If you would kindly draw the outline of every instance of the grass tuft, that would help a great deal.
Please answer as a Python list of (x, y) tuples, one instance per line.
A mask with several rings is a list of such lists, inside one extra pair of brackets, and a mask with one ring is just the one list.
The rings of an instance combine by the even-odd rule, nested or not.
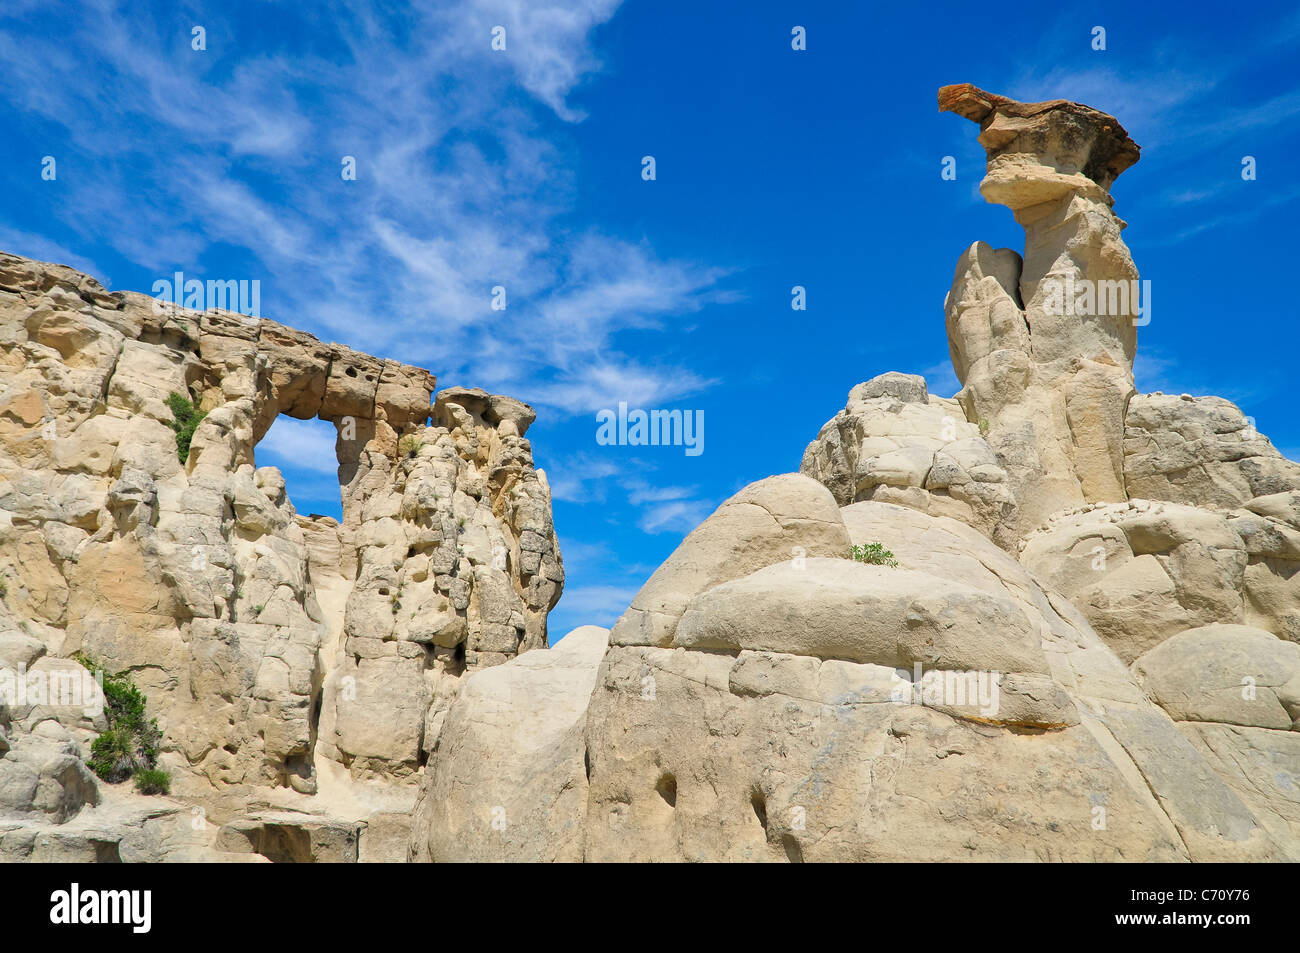
[(198, 425), (206, 417), (206, 412), (199, 410), (191, 399), (172, 391), (165, 401), (175, 420), (170, 424), (176, 435), (178, 457), (183, 464), (187, 461), (193, 436)]

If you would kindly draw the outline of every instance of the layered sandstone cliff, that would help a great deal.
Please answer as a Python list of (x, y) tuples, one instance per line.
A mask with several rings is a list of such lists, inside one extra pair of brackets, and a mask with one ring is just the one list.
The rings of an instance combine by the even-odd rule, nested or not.
[[(466, 675), (547, 643), (546, 614), (559, 598), (563, 576), (545, 475), (534, 469), (526, 432), (534, 412), (519, 401), (459, 387), (438, 393), (430, 372), (321, 341), (273, 322), (223, 312), (189, 313), (132, 293), (112, 293), (69, 268), (0, 256), (0, 335), (5, 375), (0, 396), (0, 668), (77, 667), (68, 657), (81, 652), (111, 671), (129, 671), (163, 731), (161, 765), (170, 772), (184, 849), (203, 851), (232, 840), (190, 836), (192, 810), (198, 807), (213, 838), (228, 823), (257, 840), (264, 826), (247, 818), (250, 804), (289, 810), (292, 830), (323, 823), (344, 829), (353, 856), (367, 817), (378, 807), (399, 833), (446, 713)], [(38, 850), (45, 821), (67, 821), (101, 798), (101, 787), (78, 760), (102, 726), (68, 705), (0, 707), (7, 753), (0, 763), (0, 818), (21, 823), (0, 835), (0, 855), (21, 857)], [(297, 514), (278, 469), (257, 466), (255, 448), (278, 414), (334, 423), (343, 520)], [(130, 810), (159, 811), (139, 801), (105, 823), (138, 843), (126, 849), (166, 854), (176, 831), (147, 836)], [(206, 413), (181, 461), (168, 396), (181, 395)], [(87, 842), (118, 843), (101, 832)]]

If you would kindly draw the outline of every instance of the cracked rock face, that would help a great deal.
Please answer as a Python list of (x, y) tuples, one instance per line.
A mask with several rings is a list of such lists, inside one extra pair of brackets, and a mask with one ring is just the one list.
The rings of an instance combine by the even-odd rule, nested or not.
[(1130, 496), (1227, 508), (1246, 505), (1254, 498), (1300, 490), (1300, 465), (1283, 457), (1234, 404), (1222, 398), (1185, 395), (1141, 394), (1130, 400), (1124, 423), (1124, 471)]
[(1176, 721), (1178, 728), (1281, 844), (1289, 845), (1293, 859), (1298, 853), (1295, 846), (1300, 839), (1300, 791), (1292, 780), (1300, 757), (1300, 645), (1277, 639), (1271, 632), (1247, 626), (1218, 624), (1191, 629), (1175, 635), (1138, 659), (1132, 667), (1148, 693)]
[[(63, 267), (0, 254), (0, 571), (6, 594), (0, 609), (0, 644), (56, 660), (82, 651), (112, 671), (130, 670), (163, 730), (162, 766), (173, 773), (172, 792), (222, 815), (281, 791), (300, 811), (330, 811), (329, 804), (313, 806), (322, 768), (413, 794), (449, 703), (464, 676), (547, 644), (546, 616), (561, 594), (563, 575), (545, 475), (534, 469), (525, 431), (535, 415), (523, 402), (462, 387), (435, 392), (434, 376), (422, 369), (364, 354), (269, 321), (221, 312), (197, 313), (161, 306), (143, 295), (107, 292), (92, 278)], [(64, 822), (98, 797), (82, 761), (96, 732), (63, 715), (35, 724), (12, 711), (6, 715), (0, 793), (6, 815), (43, 813)], [(329, 420), (336, 428), (343, 521), (297, 514), (278, 469), (256, 466), (255, 446), (278, 415)], [(205, 413), (182, 463), (167, 398), (179, 394)]]
[[(1282, 856), (1262, 824), (1142, 690), (1133, 676), (1070, 603), (1041, 587), (1012, 557), (964, 523), (870, 500), (839, 511), (853, 544), (887, 540), (900, 567), (864, 566), (847, 558), (784, 559), (696, 595), (677, 625), (673, 648), (610, 644), (587, 714), (588, 790), (585, 857), (589, 860), (1166, 860)], [(996, 681), (997, 703), (977, 690), (981, 671)], [(955, 683), (969, 689), (962, 698), (948, 692)]]
[(1010, 547), (1015, 540), (1010, 531), (1016, 520), (1016, 503), (1009, 486), (1007, 473), (977, 423), (969, 422), (959, 402), (930, 395), (923, 377), (889, 372), (858, 385), (850, 392), (846, 408), (823, 426), (816, 439), (806, 448), (800, 470), (830, 488), (840, 506), (864, 500), (898, 503), (938, 516), (950, 516), (975, 526), (1002, 545)]

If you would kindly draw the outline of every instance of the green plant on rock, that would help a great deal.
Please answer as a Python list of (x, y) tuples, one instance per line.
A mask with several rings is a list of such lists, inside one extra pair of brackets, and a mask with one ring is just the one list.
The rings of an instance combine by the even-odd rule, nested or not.
[(424, 444), (414, 434), (408, 434), (400, 439), (398, 444), (399, 456), (403, 456), (414, 459)]
[(170, 776), (166, 771), (156, 769), (144, 769), (136, 772), (134, 776), (135, 786), (140, 793), (147, 795), (169, 794), (170, 788)]
[(170, 781), (168, 774), (157, 767), (161, 736), (156, 720), (148, 717), (146, 712), (147, 698), (134, 684), (128, 672), (110, 673), (82, 653), (77, 653), (72, 658), (90, 671), (102, 684), (105, 708), (104, 713), (108, 726), (92, 743), (88, 767), (99, 777), (108, 783), (119, 783), (134, 776), (142, 793), (167, 793)]
[(877, 542), (862, 546), (854, 545), (851, 549), (850, 556), (853, 560), (867, 564), (897, 567), (898, 563), (892, 552), (884, 548), (882, 544)]
[(132, 775), (135, 769), (136, 759), (136, 743), (132, 734), (124, 729), (110, 728), (97, 736), (91, 747), (91, 757), (88, 762), (90, 769), (102, 779), (111, 783), (119, 783)]
[(187, 461), (193, 436), (198, 424), (206, 417), (206, 412), (199, 410), (190, 399), (173, 391), (166, 399), (166, 404), (175, 418), (171, 425), (176, 435), (178, 457), (183, 464)]

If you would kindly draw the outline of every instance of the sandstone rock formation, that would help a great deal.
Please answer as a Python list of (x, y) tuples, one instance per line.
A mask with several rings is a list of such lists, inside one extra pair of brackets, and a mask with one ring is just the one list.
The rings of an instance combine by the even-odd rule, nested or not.
[(582, 861), (588, 793), (584, 734), (587, 706), (609, 638), (609, 630), (589, 625), (570, 632), (552, 648), (529, 652), (506, 663), (468, 676), (440, 735), (411, 835), (414, 861), (453, 862), (513, 860), (535, 862)]
[(611, 633), (611, 644), (670, 646), (680, 619), (693, 597), (712, 587), (784, 559), (842, 555), (850, 544), (833, 498), (824, 487), (800, 475), (788, 474), (750, 485), (723, 503), (714, 514), (692, 532), (669, 558), (647, 581)]
[[(960, 259), (945, 305), (952, 361), (963, 387), (958, 396), (970, 419), (987, 422), (988, 440), (1007, 470), (1018, 507), (1015, 528), (1022, 532), (1059, 510), (1089, 502), (1124, 500), (1124, 410), (1134, 392), (1132, 368), (1139, 317), (1128, 293), (1139, 275), (1120, 236), (1125, 224), (1113, 214), (1109, 188), (1120, 173), (1138, 159), (1138, 148), (1112, 116), (1064, 101), (1022, 105), (963, 84), (940, 90), (939, 106), (979, 123), (989, 165), (980, 190), (988, 201), (1009, 206), (1026, 232), (1024, 255), (976, 242)], [(1091, 314), (1060, 313), (1059, 289), (1076, 285), (1102, 291)]]
[(1006, 547), (1015, 542), (1008, 529), (1016, 524), (1016, 503), (1008, 483), (1009, 477), (982, 433), (982, 426), (968, 421), (958, 400), (931, 396), (922, 377), (888, 372), (851, 389), (846, 408), (825, 424), (805, 452), (800, 471), (830, 487), (841, 507), (860, 500), (900, 503), (937, 516), (952, 516), (977, 527)]
[[(1237, 408), (1221, 398), (1135, 394), (1132, 366), (1143, 313), (1109, 304), (1138, 277), (1108, 190), (1139, 152), (1115, 118), (1069, 101), (1023, 104), (965, 85), (940, 90), (940, 107), (977, 122), (989, 158), (984, 197), (1011, 208), (1026, 231), (1025, 254), (975, 243), (962, 255), (944, 310), (959, 393), (936, 398), (919, 376), (887, 372), (859, 384), (805, 451), (799, 472), (760, 479), (725, 501), (654, 571), (612, 630), (584, 626), (547, 648), (546, 617), (564, 581), (545, 482), (524, 438), (533, 411), (518, 401), (458, 387), (437, 394), (427, 372), (356, 353), (279, 326), (220, 314), (156, 316), (140, 296), (110, 294), (71, 270), (6, 257), (0, 271), (5, 386), (0, 398), (0, 665), (82, 676), (74, 650), (136, 673), (158, 715), (178, 797), (150, 800), (100, 783), (84, 769), (85, 746), (103, 727), (94, 712), (42, 698), (0, 707), (0, 858), (37, 860), (412, 861), (1300, 860), (1300, 465), (1284, 459)], [(277, 413), (328, 418), (336, 424), (344, 521), (297, 515), (277, 470), (255, 467), (253, 447)], [(191, 393), (207, 411), (184, 465), (177, 460), (166, 397)], [(208, 828), (187, 823), (193, 809), (212, 812)]]
[(1129, 402), (1124, 423), (1124, 470), (1129, 496), (1222, 508), (1248, 505), (1252, 499), (1300, 489), (1300, 464), (1285, 459), (1234, 405), (1223, 398), (1157, 394), (1137, 395)]
[[(898, 540), (899, 569), (864, 566), (844, 558), (778, 563), (701, 594), (678, 626), (677, 649), (610, 645), (587, 718), (591, 767), (587, 859), (917, 860), (990, 859), (1159, 859), (1279, 856), (1257, 821), (1155, 707), (1083, 618), (1038, 586), (1010, 557), (963, 524), (887, 504), (864, 501), (842, 511), (853, 541)], [(986, 706), (975, 687), (985, 675), (997, 679), (999, 700)], [(747, 614), (736, 611), (738, 589), (766, 599)], [(938, 681), (967, 687), (966, 699), (950, 696)], [(1161, 778), (1155, 799), (1142, 778)], [(700, 640), (699, 630), (730, 636)]]
[[(754, 483), (717, 508), (653, 574), (611, 633), (586, 709), (581, 772), (570, 694), (555, 705), (553, 738), (523, 770), (516, 760), (545, 705), (502, 713), (503, 690), (548, 681), (527, 671), (528, 656), (471, 679), (499, 679), (456, 700), (447, 721), (468, 741), (441, 749), (426, 786), (427, 824), (412, 841), (417, 855), (610, 860), (1294, 860), (1299, 858), (1295, 598), (1296, 470), (1226, 400), (1134, 395), (1132, 366), (1141, 314), (1059, 310), (1054, 288), (1137, 280), (1108, 189), (1139, 152), (1113, 117), (1069, 102), (1022, 104), (963, 85), (940, 91), (940, 106), (978, 122), (989, 159), (985, 198), (1011, 207), (1027, 230), (1025, 255), (976, 243), (963, 255), (945, 307), (952, 355), (962, 388), (953, 400), (931, 396), (922, 377), (888, 372), (858, 385), (805, 451), (800, 472)], [(508, 780), (528, 804), (563, 804), (548, 828), (523, 808), (522, 830), (489, 830), (489, 807)], [(481, 737), (507, 751), (508, 769), (483, 771)], [(862, 563), (873, 543), (889, 548), (897, 565)]]
[(1300, 645), (1279, 639), (1268, 631), (1247, 626), (1214, 624), (1176, 634), (1137, 660), (1132, 668), (1149, 695), (1174, 718), (1179, 728), (1280, 844), (1288, 845), (1292, 860), (1300, 853), (1295, 846), (1300, 838), (1300, 792), (1293, 780), (1300, 761)]
[[(398, 817), (409, 813), (444, 715), (464, 675), (546, 645), (546, 614), (558, 599), (564, 579), (545, 476), (534, 468), (525, 434), (534, 412), (520, 401), (460, 387), (438, 393), (428, 371), (330, 344), (266, 320), (221, 312), (191, 313), (134, 293), (112, 293), (72, 269), (5, 255), (0, 257), (0, 575), (5, 585), (0, 614), (1, 663), (11, 671), (83, 652), (111, 671), (130, 670), (162, 728), (162, 764), (173, 774), (172, 793), (211, 817), (214, 851), (293, 841), (292, 858), (332, 825), (361, 826), (377, 804)], [(96, 732), (78, 712), (37, 715), (0, 706), (6, 749), (0, 765), (0, 814), (66, 822), (101, 796), (82, 760)], [(281, 413), (333, 422), (344, 520), (296, 513), (278, 469), (256, 466), (254, 447)], [(206, 412), (182, 462), (167, 398), (175, 393)], [(255, 800), (300, 812), (302, 823), (240, 817)], [(345, 856), (358, 855), (355, 831)]]

